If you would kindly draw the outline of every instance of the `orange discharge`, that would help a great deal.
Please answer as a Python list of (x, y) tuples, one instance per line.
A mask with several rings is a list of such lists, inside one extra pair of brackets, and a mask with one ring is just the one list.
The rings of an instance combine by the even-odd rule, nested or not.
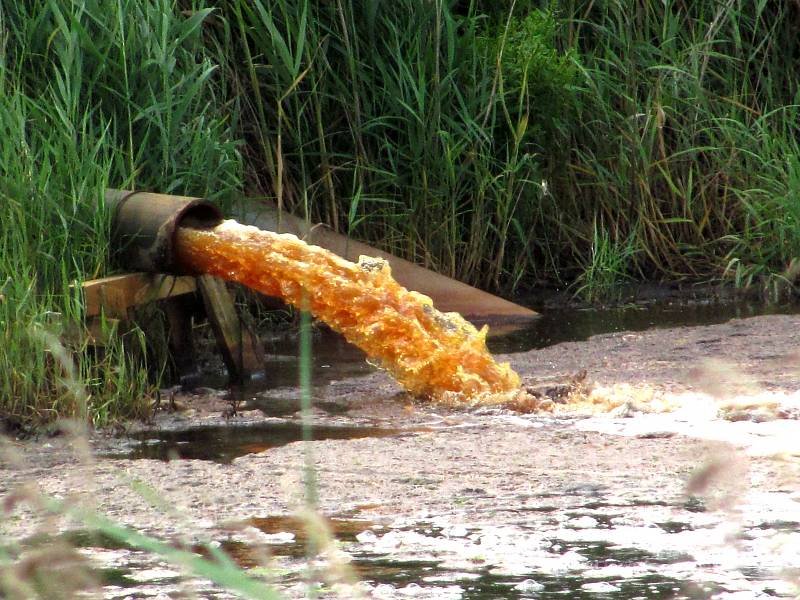
[(488, 327), (479, 330), (456, 313), (440, 313), (427, 296), (405, 289), (392, 278), (389, 265), (383, 259), (360, 256), (358, 263), (349, 262), (320, 247), (309, 245), (290, 234), (277, 234), (242, 225), (234, 221), (226, 221), (212, 229), (178, 228), (176, 244), (179, 261), (190, 270), (209, 274), (240, 283), (268, 295), (280, 297), (292, 305), (305, 308), (364, 351), (373, 360), (392, 373), (395, 378), (413, 394), (441, 400), (454, 401), (472, 399), (501, 402), (503, 397), (518, 392), (520, 378), (506, 363), (498, 364), (488, 352), (485, 343)]

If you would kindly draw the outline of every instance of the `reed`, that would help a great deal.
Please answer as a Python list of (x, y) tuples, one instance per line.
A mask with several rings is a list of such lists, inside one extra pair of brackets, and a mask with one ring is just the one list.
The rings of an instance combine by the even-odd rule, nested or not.
[(528, 227), (544, 216), (539, 154), (556, 129), (575, 69), (554, 48), (556, 23), (550, 14), (542, 11), (490, 21), (474, 5), (460, 12), (442, 0), (426, 3), (337, 0), (329, 3), (288, 0), (256, 2), (227, 2), (223, 11), (238, 28), (228, 68), (244, 93), (243, 124), (250, 193), (275, 199), (280, 206), (380, 245), (438, 271), (486, 287), (509, 288), (525, 276), (534, 253)]
[[(270, 198), (283, 207), (470, 283), (508, 293), (543, 284), (570, 285), (597, 301), (624, 279), (705, 278), (792, 292), (792, 262), (800, 253), (797, 12), (792, 3), (582, 0), (482, 2), (342, 0), (320, 3), (303, 0), (226, 0), (212, 6), (190, 0), (36, 1), (0, 7), (0, 212), (3, 222), (0, 273), (5, 344), (0, 353), (3, 414), (22, 415), (41, 398), (58, 398), (57, 381), (44, 348), (29, 335), (36, 328), (51, 331), (79, 323), (81, 307), (68, 284), (107, 273), (108, 219), (101, 200), (106, 185), (209, 196), (228, 205), (240, 194)], [(109, 373), (140, 373), (141, 366), (120, 367), (124, 354), (113, 349), (103, 359), (111, 367), (94, 376), (80, 359), (80, 368), (94, 383), (91, 403), (140, 394), (144, 386), (108, 385)]]
[(575, 122), (569, 127), (569, 158), (564, 169), (553, 175), (554, 194), (563, 199), (565, 218), (581, 224), (576, 250), (583, 257), (591, 248), (593, 219), (602, 218), (612, 239), (622, 242), (630, 239), (637, 251), (629, 273), (645, 278), (722, 277), (733, 263), (741, 273), (766, 276), (783, 271), (797, 254), (800, 229), (787, 199), (797, 197), (798, 186), (791, 176), (798, 157), (797, 100), (797, 70), (798, 52), (796, 9), (787, 4), (756, 2), (670, 2), (569, 2), (562, 8), (565, 26), (559, 39), (560, 47), (571, 49), (579, 60), (582, 79)]
[(4, 3), (0, 8), (0, 192), (0, 321), (4, 344), (0, 344), (0, 415), (9, 424), (41, 423), (60, 417), (83, 417), (96, 424), (144, 414), (154, 381), (130, 347), (143, 345), (140, 332), (118, 337), (100, 356), (92, 351), (80, 335), (69, 335), (80, 381), (89, 387), (83, 407), (64, 389), (64, 366), (57, 361), (46, 340), (81, 330), (82, 305), (70, 284), (108, 273), (108, 216), (102, 200), (105, 187), (135, 187), (209, 196), (223, 200), (241, 185), (241, 162), (232, 132), (237, 102), (222, 99), (222, 75), (211, 56), (217, 50), (203, 45), (203, 28), (212, 11), (202, 7), (182, 15), (169, 0), (52, 2), (37, 0), (24, 3)]
[(762, 281), (783, 270), (797, 253), (797, 224), (788, 206), (797, 193), (793, 163), (797, 155), (797, 61), (796, 8), (786, 3), (612, 1), (410, 2), (280, 0), (268, 3), (229, 0), (222, 9), (238, 29), (227, 66), (238, 90), (245, 90), (243, 130), (250, 193), (276, 199), (282, 207), (316, 218), (445, 273), (484, 287), (507, 291), (548, 281), (555, 284), (575, 282), (592, 263), (596, 222), (613, 243), (636, 250), (624, 276), (636, 278), (723, 278), (736, 270), (739, 282)]

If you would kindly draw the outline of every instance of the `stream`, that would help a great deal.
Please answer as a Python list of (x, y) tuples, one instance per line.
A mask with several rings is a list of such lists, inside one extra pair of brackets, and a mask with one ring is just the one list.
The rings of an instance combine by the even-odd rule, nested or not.
[[(485, 599), (498, 598), (731, 599), (797, 597), (800, 578), (800, 480), (798, 476), (800, 397), (797, 307), (725, 303), (663, 303), (609, 310), (550, 311), (525, 328), (498, 328), (488, 346), (524, 376), (536, 379), (586, 369), (594, 385), (645, 389), (677, 404), (670, 413), (631, 407), (627, 412), (518, 414), (497, 408), (451, 409), (412, 402), (385, 374), (364, 363), (362, 354), (324, 330), (314, 338), (312, 432), (302, 426), (295, 349), (290, 342), (273, 344), (265, 377), (232, 390), (219, 390), (220, 372), (211, 372), (192, 390), (173, 392), (192, 411), (164, 417), (125, 436), (94, 440), (95, 462), (82, 468), (80, 478), (91, 478), (101, 507), (113, 517), (167, 540), (180, 540), (202, 555), (211, 547), (224, 550), (236, 563), (273, 583), (286, 597)], [(106, 598), (233, 597), (209, 582), (188, 576), (147, 553), (117, 544), (89, 531), (66, 527), (44, 534), (19, 518), (10, 522), (22, 536), (22, 549), (62, 540), (78, 549), (95, 567), (100, 583), (96, 596)], [(316, 542), (302, 516), (302, 469), (309, 448), (315, 465), (318, 509), (335, 544), (312, 560), (306, 557)], [(135, 491), (116, 484), (120, 473), (154, 487), (167, 503), (181, 507), (181, 516), (152, 514)], [(734, 368), (719, 395), (689, 378), (705, 355)], [(59, 494), (71, 488), (70, 478), (48, 470), (36, 475), (46, 492)], [(718, 398), (742, 397), (740, 376), (746, 372), (751, 402), (737, 403), (737, 412), (722, 412)], [(237, 415), (222, 418), (219, 408), (235, 402)], [(0, 483), (4, 488), (26, 479), (23, 471)], [(37, 448), (30, 461), (43, 460), (48, 450)]]

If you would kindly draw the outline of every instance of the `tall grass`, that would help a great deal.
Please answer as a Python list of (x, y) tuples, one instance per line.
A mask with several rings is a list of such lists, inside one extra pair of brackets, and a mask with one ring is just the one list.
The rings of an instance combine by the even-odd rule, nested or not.
[(797, 194), (797, 8), (791, 3), (668, 0), (602, 1), (415, 2), (278, 0), (274, 2), (228, 0), (223, 9), (235, 31), (229, 69), (237, 90), (245, 90), (243, 135), (247, 142), (249, 190), (448, 274), (484, 287), (506, 290), (542, 282), (574, 282), (591, 263), (597, 222), (613, 244), (632, 245), (636, 255), (624, 275), (639, 278), (717, 278), (735, 270), (741, 283), (782, 271), (797, 253), (798, 225), (793, 215)]
[(54, 2), (38, 0), (24, 3), (3, 3), (0, 7), (0, 237), (0, 319), (3, 341), (0, 345), (0, 411), (6, 420), (20, 423), (80, 415), (95, 423), (145, 413), (149, 385), (143, 365), (129, 350), (143, 342), (136, 333), (119, 338), (98, 357), (78, 336), (73, 349), (81, 381), (88, 385), (87, 405), (82, 408), (64, 388), (63, 366), (55, 359), (45, 340), (80, 326), (82, 306), (79, 297), (69, 284), (108, 273), (108, 216), (102, 201), (104, 187), (134, 187), (223, 198), (240, 185), (241, 164), (231, 131), (237, 103), (219, 97), (222, 74), (213, 58), (215, 50), (203, 46), (203, 31), (211, 10), (198, 5), (183, 14), (168, 0), (102, 2), (98, 0)]
[(553, 174), (555, 193), (563, 199), (566, 215), (577, 217), (582, 229), (569, 252), (586, 254), (592, 217), (602, 217), (614, 239), (625, 240), (632, 236), (639, 251), (634, 272), (644, 276), (718, 276), (732, 261), (751, 274), (782, 271), (797, 254), (800, 231), (796, 217), (797, 179), (792, 175), (798, 158), (798, 47), (797, 8), (789, 3), (747, 2), (685, 2), (681, 0), (622, 2), (588, 2), (574, 0), (564, 5), (562, 16), (566, 22), (558, 43), (574, 52), (581, 62), (582, 84), (576, 121), (570, 128), (568, 167)]
[(230, 69), (245, 93), (243, 131), (248, 150), (249, 191), (276, 199), (279, 205), (390, 249), (438, 271), (487, 287), (509, 287), (524, 276), (541, 241), (529, 236), (531, 223), (549, 219), (541, 183), (541, 160), (536, 156), (556, 133), (574, 69), (554, 48), (555, 22), (549, 13), (538, 11), (491, 21), (473, 5), (460, 12), (450, 2), (396, 2), (337, 0), (327, 3), (292, 0), (269, 2), (225, 2), (225, 12), (238, 29)]
[[(68, 284), (107, 273), (108, 217), (101, 202), (107, 185), (209, 196), (227, 202), (241, 189), (452, 276), (489, 289), (508, 291), (548, 282), (573, 283), (593, 298), (592, 286), (628, 278), (727, 277), (743, 285), (781, 276), (800, 254), (800, 149), (798, 145), (798, 9), (794, 3), (665, 0), (471, 1), (293, 0), (226, 0), (210, 6), (199, 0), (33, 0), (0, 6), (0, 216), (0, 315), (5, 343), (0, 351), (0, 401), (4, 414), (71, 415), (77, 409), (62, 403), (57, 367), (35, 333), (78, 323), (82, 306)], [(114, 345), (99, 363), (80, 359), (78, 368), (91, 387), (88, 415), (98, 422), (146, 390), (140, 366)], [(135, 335), (118, 344), (140, 345)]]

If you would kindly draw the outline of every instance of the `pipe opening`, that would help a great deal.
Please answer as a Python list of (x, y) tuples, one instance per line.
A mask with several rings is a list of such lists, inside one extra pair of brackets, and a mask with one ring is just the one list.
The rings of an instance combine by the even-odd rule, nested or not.
[(106, 201), (112, 211), (112, 246), (116, 261), (123, 269), (180, 275), (187, 274), (176, 261), (175, 238), (178, 227), (210, 228), (222, 222), (223, 216), (218, 208), (204, 199), (143, 192), (128, 192), (110, 189), (106, 195)]
[(191, 205), (179, 214), (175, 224), (175, 228), (181, 227), (185, 227), (197, 229), (207, 229), (212, 228), (220, 224), (223, 219), (218, 209), (214, 206), (203, 202), (203, 203)]

